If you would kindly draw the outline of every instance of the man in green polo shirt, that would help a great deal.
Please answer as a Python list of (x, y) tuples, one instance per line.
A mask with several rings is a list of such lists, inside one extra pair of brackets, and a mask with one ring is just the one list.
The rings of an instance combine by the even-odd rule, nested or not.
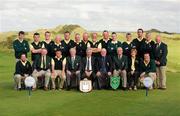
[(114, 32), (112, 32), (112, 40), (108, 42), (107, 50), (108, 52), (108, 56), (109, 54), (112, 59), (113, 57), (113, 56), (117, 55), (117, 48), (120, 47), (121, 47), (121, 42), (117, 40), (117, 34)]
[(18, 34), (18, 39), (14, 40), (13, 42), (13, 46), (15, 53), (16, 62), (19, 61), (19, 60), (21, 56), (21, 54), (25, 54), (27, 57), (27, 54), (30, 50), (29, 46), (28, 41), (24, 40), (25, 33), (23, 32), (25, 31), (20, 31)]

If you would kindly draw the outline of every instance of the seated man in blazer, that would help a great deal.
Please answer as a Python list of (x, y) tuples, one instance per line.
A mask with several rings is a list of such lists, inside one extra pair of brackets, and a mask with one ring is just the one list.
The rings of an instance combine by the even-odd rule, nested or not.
[(121, 77), (123, 81), (123, 85), (122, 85), (124, 90), (126, 90), (127, 86), (127, 71), (126, 71), (128, 67), (128, 61), (127, 56), (123, 55), (123, 49), (120, 47), (118, 47), (117, 50), (117, 55), (113, 57), (114, 64), (114, 68), (113, 75), (116, 76), (120, 76)]
[(21, 90), (21, 80), (26, 78), (27, 77), (31, 75), (32, 71), (32, 67), (29, 61), (27, 61), (26, 54), (23, 54), (20, 56), (20, 60), (16, 63), (16, 66), (14, 78), (16, 84), (17, 90)]
[(137, 50), (135, 49), (131, 49), (131, 56), (128, 61), (128, 78), (129, 90), (133, 90), (131, 89), (137, 90), (138, 79), (139, 75), (139, 60), (136, 55), (137, 55)]
[(91, 48), (87, 48), (86, 53), (86, 58), (85, 56), (82, 60), (82, 78), (86, 78), (92, 81), (92, 83), (95, 77), (95, 59), (92, 55), (92, 49)]
[[(145, 53), (144, 56), (144, 60), (141, 60), (140, 63), (140, 81), (143, 82), (144, 78), (149, 77), (154, 81), (156, 78), (156, 65), (154, 60), (152, 59), (150, 59), (150, 54), (149, 53)], [(153, 89), (153, 87), (150, 87), (150, 89)]]
[(70, 90), (71, 88), (72, 79), (76, 79), (76, 85), (77, 89), (79, 88), (79, 84), (81, 76), (81, 59), (80, 57), (76, 55), (76, 50), (75, 48), (71, 48), (70, 51), (70, 55), (71, 56), (67, 57), (66, 64), (66, 72), (67, 86), (67, 90)]
[(96, 74), (98, 82), (98, 85), (99, 89), (105, 88), (108, 89), (109, 85), (109, 79), (112, 74), (112, 71), (113, 67), (111, 58), (108, 56), (107, 57), (107, 52), (105, 48), (104, 47), (101, 51), (101, 55), (102, 56), (98, 57), (96, 67), (97, 72)]
[[(41, 55), (41, 56), (36, 58), (36, 60), (35, 60), (33, 65), (34, 69), (33, 74), (32, 74), (36, 81), (37, 84), (37, 81), (38, 77), (43, 76), (45, 76), (45, 80), (44, 89), (46, 92), (48, 89), (49, 81), (51, 76), (52, 64), (53, 61), (52, 58), (50, 58), (47, 54), (47, 50), (46, 48), (42, 48)], [(36, 87), (36, 83), (33, 88), (35, 91)]]

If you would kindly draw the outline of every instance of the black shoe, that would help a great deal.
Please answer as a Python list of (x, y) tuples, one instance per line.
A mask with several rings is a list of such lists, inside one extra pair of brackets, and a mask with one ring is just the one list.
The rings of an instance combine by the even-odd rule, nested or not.
[(71, 87), (70, 89), (70, 86), (67, 86), (67, 89), (65, 90), (70, 91)]
[(125, 91), (128, 89), (125, 87), (123, 87), (122, 90)]
[(18, 91), (21, 91), (23, 89), (19, 88), (18, 87)]

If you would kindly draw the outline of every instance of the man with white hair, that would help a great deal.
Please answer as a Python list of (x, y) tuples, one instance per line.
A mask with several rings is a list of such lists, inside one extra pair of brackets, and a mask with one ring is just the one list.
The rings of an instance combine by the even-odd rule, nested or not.
[(96, 77), (97, 77), (98, 85), (99, 89), (104, 89), (102, 88), (108, 89), (109, 87), (110, 77), (112, 74), (113, 67), (111, 58), (108, 56), (107, 57), (107, 52), (105, 48), (102, 48), (101, 52), (101, 56), (99, 58), (98, 56), (96, 67), (96, 72), (97, 70)]
[(81, 59), (80, 57), (76, 55), (76, 50), (75, 48), (71, 48), (70, 51), (70, 55), (71, 56), (67, 57), (66, 64), (66, 74), (67, 86), (67, 90), (70, 90), (72, 86), (72, 80), (75, 80), (75, 85), (77, 89), (79, 88), (79, 84), (81, 77), (81, 66), (82, 68), (81, 63)]
[(157, 78), (159, 81), (159, 89), (164, 89), (162, 90), (166, 89), (166, 72), (167, 58), (168, 50), (167, 45), (163, 42), (161, 41), (161, 37), (159, 34), (157, 37), (156, 35), (156, 39), (155, 52), (155, 61), (157, 68), (156, 66), (157, 77), (159, 78)]

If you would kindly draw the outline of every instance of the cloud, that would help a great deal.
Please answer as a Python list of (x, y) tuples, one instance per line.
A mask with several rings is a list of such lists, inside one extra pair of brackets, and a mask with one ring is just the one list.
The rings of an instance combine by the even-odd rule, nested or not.
[(134, 31), (138, 28), (141, 27), (145, 29), (157, 28), (163, 31), (180, 32), (180, 9), (178, 0), (101, 0), (97, 1), (93, 0), (89, 1), (85, 0), (68, 0), (64, 1), (60, 0), (6, 0), (1, 4), (0, 11), (0, 27), (1, 25), (0, 31), (4, 31), (23, 30), (27, 31), (42, 28), (54, 27), (60, 24), (78, 24), (84, 27), (88, 30), (98, 30), (100, 31), (106, 29), (114, 31)]

